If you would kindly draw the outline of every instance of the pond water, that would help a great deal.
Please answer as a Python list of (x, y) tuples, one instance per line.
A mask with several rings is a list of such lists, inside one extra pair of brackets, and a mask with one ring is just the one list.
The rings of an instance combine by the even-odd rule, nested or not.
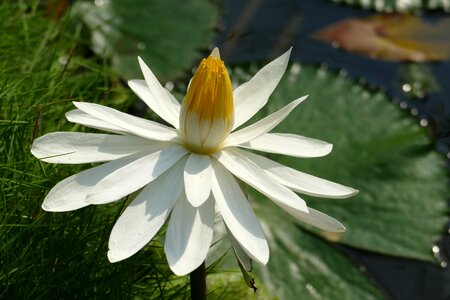
[[(286, 0), (274, 1), (254, 0), (248, 1), (229, 0), (222, 1), (223, 17), (216, 41), (222, 52), (222, 57), (230, 64), (259, 60), (266, 61), (282, 53), (293, 45), (291, 60), (306, 64), (315, 64), (325, 66), (329, 69), (348, 73), (348, 77), (365, 82), (369, 87), (383, 90), (392, 98), (394, 103), (411, 112), (420, 124), (431, 128), (432, 138), (436, 142), (437, 148), (450, 158), (450, 61), (423, 63), (439, 86), (439, 91), (425, 91), (417, 97), (412, 97), (405, 92), (411, 82), (405, 82), (404, 71), (412, 64), (377, 60), (348, 52), (311, 38), (311, 33), (342, 19), (369, 16), (376, 12), (322, 0)], [(440, 267), (438, 263), (445, 265), (450, 253), (450, 238), (447, 236), (440, 241), (434, 251), (439, 259), (437, 264), (384, 256), (345, 247), (340, 248), (348, 255), (379, 283), (382, 289), (393, 299), (450, 299), (450, 269)], [(420, 17), (432, 22), (450, 17), (442, 11), (423, 12)], [(448, 224), (442, 233), (449, 232), (450, 228)]]

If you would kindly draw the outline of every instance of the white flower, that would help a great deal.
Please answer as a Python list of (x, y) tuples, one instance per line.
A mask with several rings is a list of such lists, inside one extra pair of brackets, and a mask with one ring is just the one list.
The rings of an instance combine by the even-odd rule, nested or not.
[(325, 142), (292, 134), (268, 132), (281, 122), (306, 96), (296, 100), (270, 115), (242, 129), (237, 129), (265, 105), (286, 69), (290, 54), (290, 50), (264, 67), (250, 80), (233, 91), (228, 73), (216, 47), (208, 58), (203, 59), (190, 84), (186, 95), (181, 105), (158, 81), (152, 72), (139, 57), (139, 61), (145, 80), (131, 80), (128, 85), (148, 106), (171, 126), (161, 124), (123, 113), (111, 108), (91, 103), (73, 102), (77, 108), (65, 114), (69, 121), (113, 133), (109, 134), (66, 132), (49, 133), (35, 140), (31, 152), (44, 162), (70, 164), (108, 162), (67, 178), (56, 185), (47, 195), (42, 205), (43, 209), (54, 212), (75, 210), (91, 204), (104, 204), (116, 201), (138, 190), (142, 189), (118, 219), (110, 235), (108, 258), (113, 263), (130, 257), (146, 245), (156, 234), (170, 215), (164, 247), (168, 262), (174, 273), (181, 275), (190, 273), (204, 261), (211, 245), (216, 209), (220, 214), (231, 237), (232, 243), (241, 261), (251, 258), (265, 265), (269, 258), (269, 248), (261, 226), (235, 178), (240, 179), (272, 200), (284, 210), (299, 219), (326, 231), (345, 231), (344, 226), (334, 219), (311, 208), (295, 193), (331, 198), (344, 198), (356, 194), (356, 190), (291, 169), (257, 154), (247, 152), (242, 148), (301, 157), (319, 157), (329, 154), (333, 146)]

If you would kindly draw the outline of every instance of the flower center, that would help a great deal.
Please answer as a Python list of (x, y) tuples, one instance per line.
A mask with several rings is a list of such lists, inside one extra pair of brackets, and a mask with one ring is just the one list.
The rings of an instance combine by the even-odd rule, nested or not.
[(183, 100), (180, 115), (180, 128), (185, 140), (185, 147), (194, 152), (204, 154), (211, 154), (217, 151), (232, 129), (234, 121), (234, 115), (233, 92), (230, 78), (224, 63), (220, 58), (219, 52), (216, 47), (209, 57), (202, 60), (190, 83), (186, 94)]

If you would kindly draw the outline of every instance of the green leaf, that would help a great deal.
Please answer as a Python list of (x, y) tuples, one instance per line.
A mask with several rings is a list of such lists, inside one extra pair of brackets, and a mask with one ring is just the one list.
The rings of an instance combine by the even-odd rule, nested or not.
[(450, 11), (450, 3), (446, 0), (421, 0), (415, 1), (393, 0), (335, 0), (331, 1), (342, 3), (361, 6), (366, 9), (374, 9), (378, 11), (389, 12), (398, 11), (396, 12), (414, 11), (424, 9), (442, 9), (447, 12)]
[(427, 130), (420, 127), (416, 121), (398, 107), (392, 104), (383, 93), (369, 90), (344, 77), (323, 70), (310, 67), (301, 67), (295, 63), (277, 88), (266, 107), (269, 111), (273, 111), (301, 95), (310, 94), (310, 98), (273, 131), (295, 133), (331, 142), (334, 146), (333, 152), (326, 157), (313, 159), (301, 159), (284, 156), (272, 156), (278, 161), (293, 168), (356, 188), (361, 192), (350, 199), (323, 199), (303, 196), (311, 207), (318, 209), (336, 218), (345, 224), (347, 231), (343, 234), (326, 235), (327, 238), (353, 247), (386, 254), (426, 260), (433, 260), (431, 249), (433, 243), (438, 240), (448, 219), (446, 202), (449, 192), (447, 172), (443, 156), (436, 152), (427, 135)]
[(207, 47), (212, 39), (216, 22), (218, 18), (218, 8), (209, 1), (203, 0), (193, 0), (180, 2), (175, 0), (157, 1), (135, 0), (131, 6), (128, 0), (109, 0), (99, 6), (86, 2), (76, 2), (73, 9), (74, 14), (80, 16), (92, 32), (92, 46), (95, 53), (103, 57), (111, 58), (113, 68), (119, 73), (127, 78), (138, 78), (142, 77), (137, 61), (137, 56), (141, 56), (156, 74), (160, 80), (172, 79), (183, 74), (200, 55), (199, 50)]
[(264, 205), (258, 206), (258, 213), (263, 218), (262, 222), (267, 236), (271, 237), (270, 242), (271, 257), (266, 267), (256, 266), (256, 272), (270, 290), (281, 299), (298, 299), (300, 294), (302, 299), (384, 299), (383, 295), (355, 266), (349, 259), (342, 254), (331, 244), (298, 228), (290, 217), (282, 213), (278, 207), (268, 201), (262, 200)]

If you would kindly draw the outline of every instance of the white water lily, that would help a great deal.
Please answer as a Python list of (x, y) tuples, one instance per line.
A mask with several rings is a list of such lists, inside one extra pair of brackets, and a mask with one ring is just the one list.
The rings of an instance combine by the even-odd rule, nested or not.
[(322, 141), (287, 133), (268, 133), (307, 97), (300, 98), (268, 116), (242, 129), (238, 129), (264, 106), (286, 70), (290, 54), (290, 50), (264, 67), (250, 80), (233, 91), (228, 73), (216, 47), (208, 58), (203, 59), (190, 84), (186, 95), (181, 105), (158, 81), (152, 72), (139, 57), (139, 61), (145, 80), (131, 80), (128, 85), (148, 106), (171, 126), (161, 124), (123, 113), (111, 108), (91, 103), (73, 102), (77, 108), (65, 114), (69, 121), (105, 131), (111, 134), (64, 132), (49, 133), (35, 140), (31, 152), (44, 162), (70, 164), (108, 162), (67, 178), (57, 184), (47, 195), (42, 205), (43, 210), (57, 212), (75, 210), (91, 204), (104, 204), (116, 201), (136, 191), (141, 190), (118, 219), (110, 235), (108, 258), (112, 263), (131, 257), (150, 241), (169, 218), (164, 248), (170, 268), (178, 275), (188, 274), (205, 261), (212, 240), (216, 211), (220, 214), (231, 237), (232, 244), (244, 266), (247, 257), (265, 265), (269, 258), (268, 244), (260, 224), (236, 179), (240, 179), (272, 200), (284, 210), (298, 219), (327, 231), (345, 231), (344, 226), (336, 220), (307, 206), (297, 193), (330, 198), (344, 198), (354, 195), (357, 191), (351, 188), (303, 173), (243, 149), (283, 154), (298, 157), (321, 157), (331, 152), (332, 145)]

